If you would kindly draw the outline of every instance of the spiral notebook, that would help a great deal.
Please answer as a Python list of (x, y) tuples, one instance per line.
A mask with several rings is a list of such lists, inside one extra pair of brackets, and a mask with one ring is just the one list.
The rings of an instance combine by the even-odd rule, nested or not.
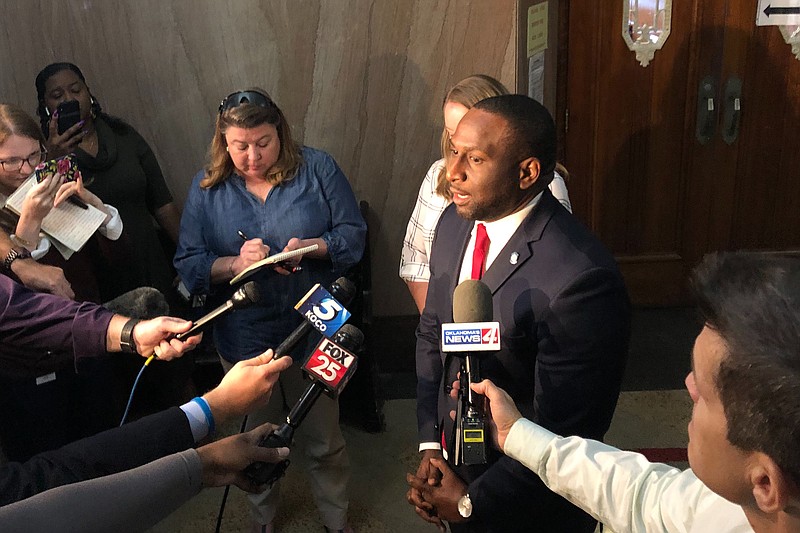
[[(43, 220), (41, 228), (59, 252), (67, 259), (75, 252), (79, 251), (92, 236), (102, 224), (106, 216), (103, 212), (88, 204), (88, 209), (84, 209), (69, 202), (63, 202), (58, 206), (53, 208)], [(5, 205), (16, 214), (20, 216), (25, 197), (29, 190), (37, 183), (33, 174), (9, 196)]]
[(232, 285), (238, 282), (264, 267), (301, 255), (317, 250), (319, 246), (317, 243), (309, 246), (300, 248), (293, 250), (276, 254), (268, 257), (249, 266), (232, 279), (229, 283)]

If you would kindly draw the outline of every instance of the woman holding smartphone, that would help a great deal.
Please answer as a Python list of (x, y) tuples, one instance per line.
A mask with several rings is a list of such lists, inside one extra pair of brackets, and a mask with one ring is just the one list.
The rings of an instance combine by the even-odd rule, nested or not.
[[(124, 275), (126, 262), (114, 248), (122, 233), (122, 222), (115, 208), (105, 204), (95, 195), (84, 188), (80, 176), (76, 181), (66, 182), (61, 173), (47, 174), (28, 191), (19, 215), (5, 209), (0, 210), (0, 230), (10, 237), (13, 246), (0, 265), (4, 274), (15, 278), (12, 266), (16, 261), (31, 257), (41, 263), (60, 267), (77, 299), (99, 303), (103, 301), (100, 288), (102, 276)], [(0, 380), (0, 433), (5, 454), (10, 460), (22, 461), (37, 453), (63, 445), (76, 439), (110, 427), (118, 420), (112, 408), (110, 387), (104, 362), (92, 361), (77, 370), (70, 364), (56, 372), (34, 379)], [(29, 179), (35, 168), (46, 156), (43, 137), (36, 121), (16, 105), (0, 104), (0, 196), (8, 196)], [(67, 260), (40, 233), (43, 218), (56, 206), (75, 196), (106, 214), (103, 224), (93, 238)], [(48, 357), (47, 353), (31, 353), (31, 366)], [(116, 258), (122, 261), (114, 266)]]
[[(112, 242), (120, 239), (123, 229), (122, 221), (116, 208), (103, 203), (98, 197), (83, 186), (83, 181), (79, 173), (74, 181), (67, 181), (62, 173), (43, 173), (39, 182), (32, 187), (26, 196), (19, 216), (4, 208), (0, 224), (14, 245), (12, 257), (6, 256), (2, 265), (5, 270), (10, 270), (11, 263), (21, 257), (30, 257), (43, 263), (61, 267), (71, 285), (77, 300), (99, 303), (109, 299), (99, 286), (97, 275), (103, 276), (116, 255)], [(7, 197), (28, 180), (37, 165), (49, 157), (44, 149), (44, 139), (35, 120), (18, 107), (8, 104), (0, 104), (0, 194)], [(77, 197), (85, 204), (91, 205), (106, 215), (96, 238), (90, 240), (80, 251), (75, 253), (67, 260), (53, 247), (49, 239), (41, 233), (42, 221), (54, 208), (72, 197)], [(124, 264), (128, 259), (123, 257), (119, 264)]]
[[(117, 283), (109, 288), (115, 296), (139, 286), (153, 286), (166, 295), (170, 294), (174, 273), (153, 223), (154, 218), (173, 242), (177, 243), (180, 216), (154, 154), (149, 146), (133, 127), (120, 119), (106, 114), (92, 94), (80, 69), (72, 63), (54, 63), (41, 70), (36, 78), (37, 99), (39, 103), (37, 111), (46, 140), (46, 146), (51, 157), (74, 154), (86, 187), (104, 201), (117, 207), (130, 238), (128, 242), (133, 278), (129, 284)], [(80, 121), (64, 130), (74, 118), (68, 121), (60, 114), (75, 112), (69, 109), (77, 101)]]

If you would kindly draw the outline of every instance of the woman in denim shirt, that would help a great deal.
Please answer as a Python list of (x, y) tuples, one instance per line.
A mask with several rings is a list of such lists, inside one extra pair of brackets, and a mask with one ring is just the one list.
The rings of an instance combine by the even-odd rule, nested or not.
[[(260, 285), (261, 302), (218, 318), (214, 325), (214, 341), (226, 371), (238, 360), (249, 358), (281, 343), (303, 319), (292, 307), (318, 282), (326, 287), (361, 259), (365, 243), (366, 227), (348, 181), (332, 157), (325, 152), (296, 144), (283, 113), (265, 92), (257, 89), (230, 94), (221, 104), (209, 153), (209, 165), (195, 176), (183, 211), (175, 266), (191, 294), (208, 294), (210, 306), (226, 301), (236, 288), (228, 282), (250, 265), (272, 254), (317, 244), (319, 249), (270, 269), (261, 269), (250, 277)], [(327, 530), (347, 530), (347, 486), (349, 468), (338, 421), (338, 403), (325, 396), (320, 398), (297, 433), (297, 443), (308, 456), (312, 490)], [(274, 395), (269, 407), (249, 416), (248, 427), (254, 427), (265, 421), (280, 421), (284, 398), (290, 407), (306, 387), (297, 364), (281, 375), (279, 386), (283, 393)], [(255, 531), (271, 531), (278, 498), (277, 483), (270, 492), (251, 497)], [(313, 336), (291, 353), (297, 362), (305, 358), (318, 339)]]

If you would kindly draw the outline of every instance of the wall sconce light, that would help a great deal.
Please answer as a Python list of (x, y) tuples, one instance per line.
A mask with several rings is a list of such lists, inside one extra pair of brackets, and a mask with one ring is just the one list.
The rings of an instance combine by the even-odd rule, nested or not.
[(792, 52), (799, 61), (800, 59), (800, 25), (783, 25), (779, 27), (780, 31), (783, 36), (786, 43), (791, 46)]
[(671, 24), (671, 0), (623, 0), (623, 7), (622, 36), (629, 49), (636, 53), (636, 59), (640, 62), (641, 66), (646, 67), (654, 57), (655, 51), (660, 50), (670, 34)]

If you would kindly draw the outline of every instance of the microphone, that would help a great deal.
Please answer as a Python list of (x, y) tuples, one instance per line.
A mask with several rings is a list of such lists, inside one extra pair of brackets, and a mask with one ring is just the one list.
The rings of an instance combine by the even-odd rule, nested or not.
[(232, 310), (246, 307), (260, 300), (260, 295), (259, 288), (256, 282), (251, 281), (238, 288), (230, 299), (212, 311), (193, 323), (192, 327), (186, 332), (175, 335), (175, 338), (182, 341), (198, 333), (206, 327), (210, 322)]
[(454, 464), (464, 464), (468, 465), (483, 464), (487, 462), (487, 449), (485, 440), (486, 424), (484, 408), (484, 399), (472, 391), (469, 385), (480, 381), (480, 357), (475, 352), (499, 350), (499, 322), (491, 322), (493, 315), (492, 297), (490, 289), (480, 280), (466, 280), (457, 286), (453, 296), (453, 315), (455, 324), (442, 324), (442, 350), (464, 356), (460, 376), (461, 385), (457, 407), (455, 443), (454, 448)]
[[(333, 398), (337, 398), (357, 369), (357, 359), (353, 352), (357, 352), (363, 343), (364, 335), (358, 328), (346, 323), (333, 335), (332, 339), (323, 338), (303, 365), (302, 369), (312, 381), (292, 408), (286, 418), (285, 422), (259, 442), (259, 446), (271, 448), (286, 447), (290, 446), (295, 431), (323, 392)], [(260, 485), (267, 484), (271, 485), (283, 476), (289, 465), (289, 459), (275, 464), (256, 462), (249, 465), (244, 472), (252, 481)]]
[(340, 277), (330, 285), (330, 293), (323, 288), (319, 284), (315, 284), (309, 291), (294, 307), (306, 318), (283, 342), (274, 349), (275, 358), (288, 353), (315, 328), (326, 336), (330, 336), (342, 326), (351, 315), (343, 306), (349, 303), (355, 295), (356, 289), (355, 284), (345, 277)]

